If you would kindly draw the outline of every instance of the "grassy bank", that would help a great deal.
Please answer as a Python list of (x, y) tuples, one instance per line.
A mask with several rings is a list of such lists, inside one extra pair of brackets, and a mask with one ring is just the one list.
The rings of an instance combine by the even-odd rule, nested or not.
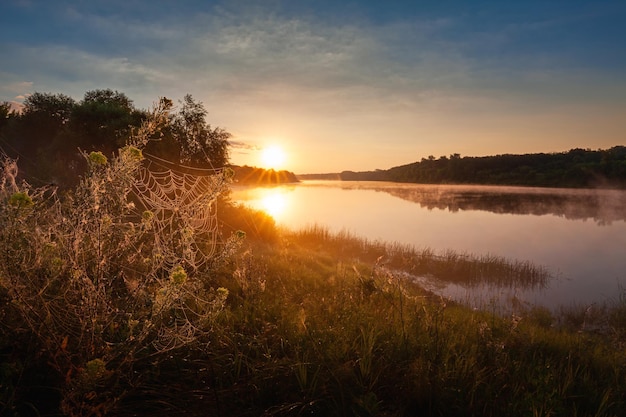
[[(588, 333), (573, 327), (554, 327), (556, 319), (545, 310), (530, 310), (511, 317), (495, 316), (486, 312), (470, 310), (428, 293), (376, 261), (384, 246), (316, 229), (283, 235), (276, 244), (251, 243), (212, 273), (212, 285), (229, 289), (226, 305), (209, 328), (194, 343), (173, 351), (155, 367), (149, 355), (135, 363), (131, 377), (105, 363), (106, 370), (88, 377), (92, 389), (85, 394), (83, 409), (97, 414), (98, 399), (103, 402), (109, 415), (168, 415), (174, 414), (231, 416), (360, 415), (440, 415), (521, 416), (534, 415), (603, 416), (622, 415), (626, 401), (625, 303), (611, 308), (611, 334)], [(29, 339), (15, 339), (6, 322), (3, 328), (3, 380), (5, 413), (15, 410), (25, 414), (41, 406), (32, 395), (43, 390), (50, 397), (63, 390), (64, 377), (37, 360), (44, 352), (20, 352), (15, 344)], [(362, 247), (337, 255), (338, 247), (350, 248), (358, 243)], [(42, 379), (49, 388), (26, 386)], [(386, 250), (398, 251), (394, 245)]]
[(130, 147), (108, 166), (92, 155), (98, 164), (71, 198), (62, 202), (45, 190), (17, 190), (10, 181), (2, 181), (0, 220), (0, 411), (7, 416), (69, 415), (74, 416), (182, 415), (203, 416), (406, 416), (423, 415), (498, 416), (621, 416), (626, 408), (626, 297), (603, 309), (599, 331), (587, 332), (587, 312), (569, 312), (566, 320), (544, 309), (520, 310), (510, 317), (469, 309), (428, 292), (406, 278), (406, 274), (422, 274), (472, 285), (483, 282), (505, 285), (543, 285), (548, 276), (540, 267), (499, 258), (444, 253), (364, 240), (314, 227), (300, 231), (278, 231), (264, 215), (234, 208), (222, 210), (222, 233), (245, 228), (247, 239), (240, 232), (218, 241), (210, 257), (199, 263), (196, 250), (210, 240), (195, 239), (191, 229), (174, 230), (176, 239), (159, 239), (164, 232), (149, 211), (134, 213), (134, 206), (124, 204), (130, 166), (139, 170), (140, 154)]

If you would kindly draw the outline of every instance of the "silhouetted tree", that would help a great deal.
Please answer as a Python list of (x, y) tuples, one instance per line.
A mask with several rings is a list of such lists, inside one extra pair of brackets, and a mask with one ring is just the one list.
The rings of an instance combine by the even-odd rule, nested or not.
[(202, 103), (196, 102), (189, 94), (184, 97), (180, 111), (172, 117), (172, 134), (180, 146), (180, 153), (181, 163), (196, 167), (211, 167), (216, 168), (225, 166), (228, 162), (228, 140), (232, 135), (221, 128), (212, 128), (206, 121), (207, 112)]
[(431, 156), (418, 162), (396, 167), (383, 171), (343, 172), (340, 177), (345, 180), (379, 180), (422, 183), (468, 183), (559, 187), (582, 187), (597, 186), (626, 188), (626, 147), (617, 146), (606, 150), (573, 149), (567, 152), (548, 154), (544, 153), (515, 155), (508, 154), (482, 157), (462, 157), (458, 154), (451, 154), (449, 158), (442, 155), (438, 160)]
[(83, 100), (77, 105), (72, 113), (67, 145), (77, 147), (102, 151), (109, 154), (124, 145), (132, 127), (138, 127), (146, 114), (135, 109), (132, 101), (123, 93), (107, 89), (105, 90), (94, 90), (86, 92)]
[(62, 94), (42, 93), (36, 92), (25, 99), (24, 104), (15, 127), (15, 130), (12, 134), (12, 145), (19, 153), (47, 147), (63, 129), (70, 119), (72, 113), (77, 103), (69, 96)]
[(8, 124), (12, 113), (10, 103), (6, 102), (1, 102), (0, 105), (0, 137)]
[[(3, 147), (8, 149), (9, 156), (20, 159), (21, 173), (34, 183), (53, 182), (63, 186), (73, 186), (86, 167), (81, 151), (98, 150), (110, 156), (119, 148), (124, 146), (133, 128), (138, 128), (147, 116), (147, 111), (135, 109), (132, 100), (123, 93), (109, 89), (86, 91), (83, 100), (77, 103), (71, 97), (61, 94), (35, 93), (25, 100), (23, 110), (17, 115), (12, 114), (8, 102), (0, 105), (0, 131)], [(194, 101), (191, 95), (186, 95), (177, 111), (170, 99), (162, 98), (159, 104), (165, 110), (162, 125), (147, 142), (146, 151), (176, 164), (182, 164), (200, 168), (219, 168), (228, 164), (228, 149), (230, 134), (221, 128), (213, 128), (206, 120), (207, 112), (202, 103)]]

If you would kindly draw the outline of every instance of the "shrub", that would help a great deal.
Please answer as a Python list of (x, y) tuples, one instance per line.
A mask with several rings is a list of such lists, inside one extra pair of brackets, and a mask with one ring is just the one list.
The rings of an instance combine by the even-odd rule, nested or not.
[[(244, 237), (238, 234), (220, 245), (212, 230), (201, 236), (203, 226), (197, 219), (213, 216), (216, 197), (201, 206), (212, 212), (207, 215), (187, 208), (188, 201), (181, 201), (169, 218), (167, 227), (162, 226), (164, 208), (158, 208), (156, 213), (139, 209), (148, 191), (136, 187), (145, 168), (141, 151), (162, 116), (158, 109), (118, 154), (109, 160), (99, 151), (84, 155), (90, 167), (74, 191), (61, 195), (53, 188), (36, 188), (16, 182), (17, 168), (15, 161), (3, 158), (0, 175), (0, 293), (12, 301), (3, 307), (0, 316), (16, 317), (17, 322), (12, 325), (13, 334), (26, 330), (35, 342), (35, 355), (45, 357), (63, 380), (61, 410), (68, 415), (104, 414), (118, 401), (124, 390), (119, 389), (136, 377), (133, 368), (144, 361), (154, 365), (174, 351), (194, 343), (199, 336), (211, 331), (211, 326), (224, 307), (228, 291), (211, 288), (210, 274), (211, 262), (197, 260), (199, 253), (215, 259), (229, 255)], [(224, 175), (217, 173), (203, 183), (211, 185), (206, 195), (220, 195), (226, 183)], [(164, 247), (167, 237), (155, 236), (165, 230), (184, 237)], [(170, 196), (175, 203), (180, 190), (166, 190), (159, 197)]]

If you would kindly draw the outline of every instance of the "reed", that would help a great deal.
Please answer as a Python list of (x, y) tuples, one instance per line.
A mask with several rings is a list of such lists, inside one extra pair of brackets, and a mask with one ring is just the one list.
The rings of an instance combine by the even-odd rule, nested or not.
[(385, 266), (414, 275), (432, 276), (438, 279), (470, 287), (485, 284), (501, 287), (544, 288), (552, 276), (546, 268), (527, 261), (512, 260), (490, 254), (476, 255), (448, 250), (438, 253), (430, 248), (418, 249), (411, 245), (367, 240), (344, 231), (334, 234), (322, 226), (313, 225), (301, 230), (284, 232), (288, 237), (304, 247), (331, 253), (341, 259), (357, 258), (365, 262), (382, 262)]

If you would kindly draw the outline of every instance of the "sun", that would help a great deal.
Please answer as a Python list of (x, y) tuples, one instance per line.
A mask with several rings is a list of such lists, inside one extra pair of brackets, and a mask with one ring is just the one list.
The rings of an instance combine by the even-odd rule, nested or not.
[(282, 167), (286, 159), (286, 155), (282, 148), (276, 145), (273, 145), (266, 147), (262, 150), (261, 157), (262, 163), (264, 168), (269, 169), (278, 169)]

